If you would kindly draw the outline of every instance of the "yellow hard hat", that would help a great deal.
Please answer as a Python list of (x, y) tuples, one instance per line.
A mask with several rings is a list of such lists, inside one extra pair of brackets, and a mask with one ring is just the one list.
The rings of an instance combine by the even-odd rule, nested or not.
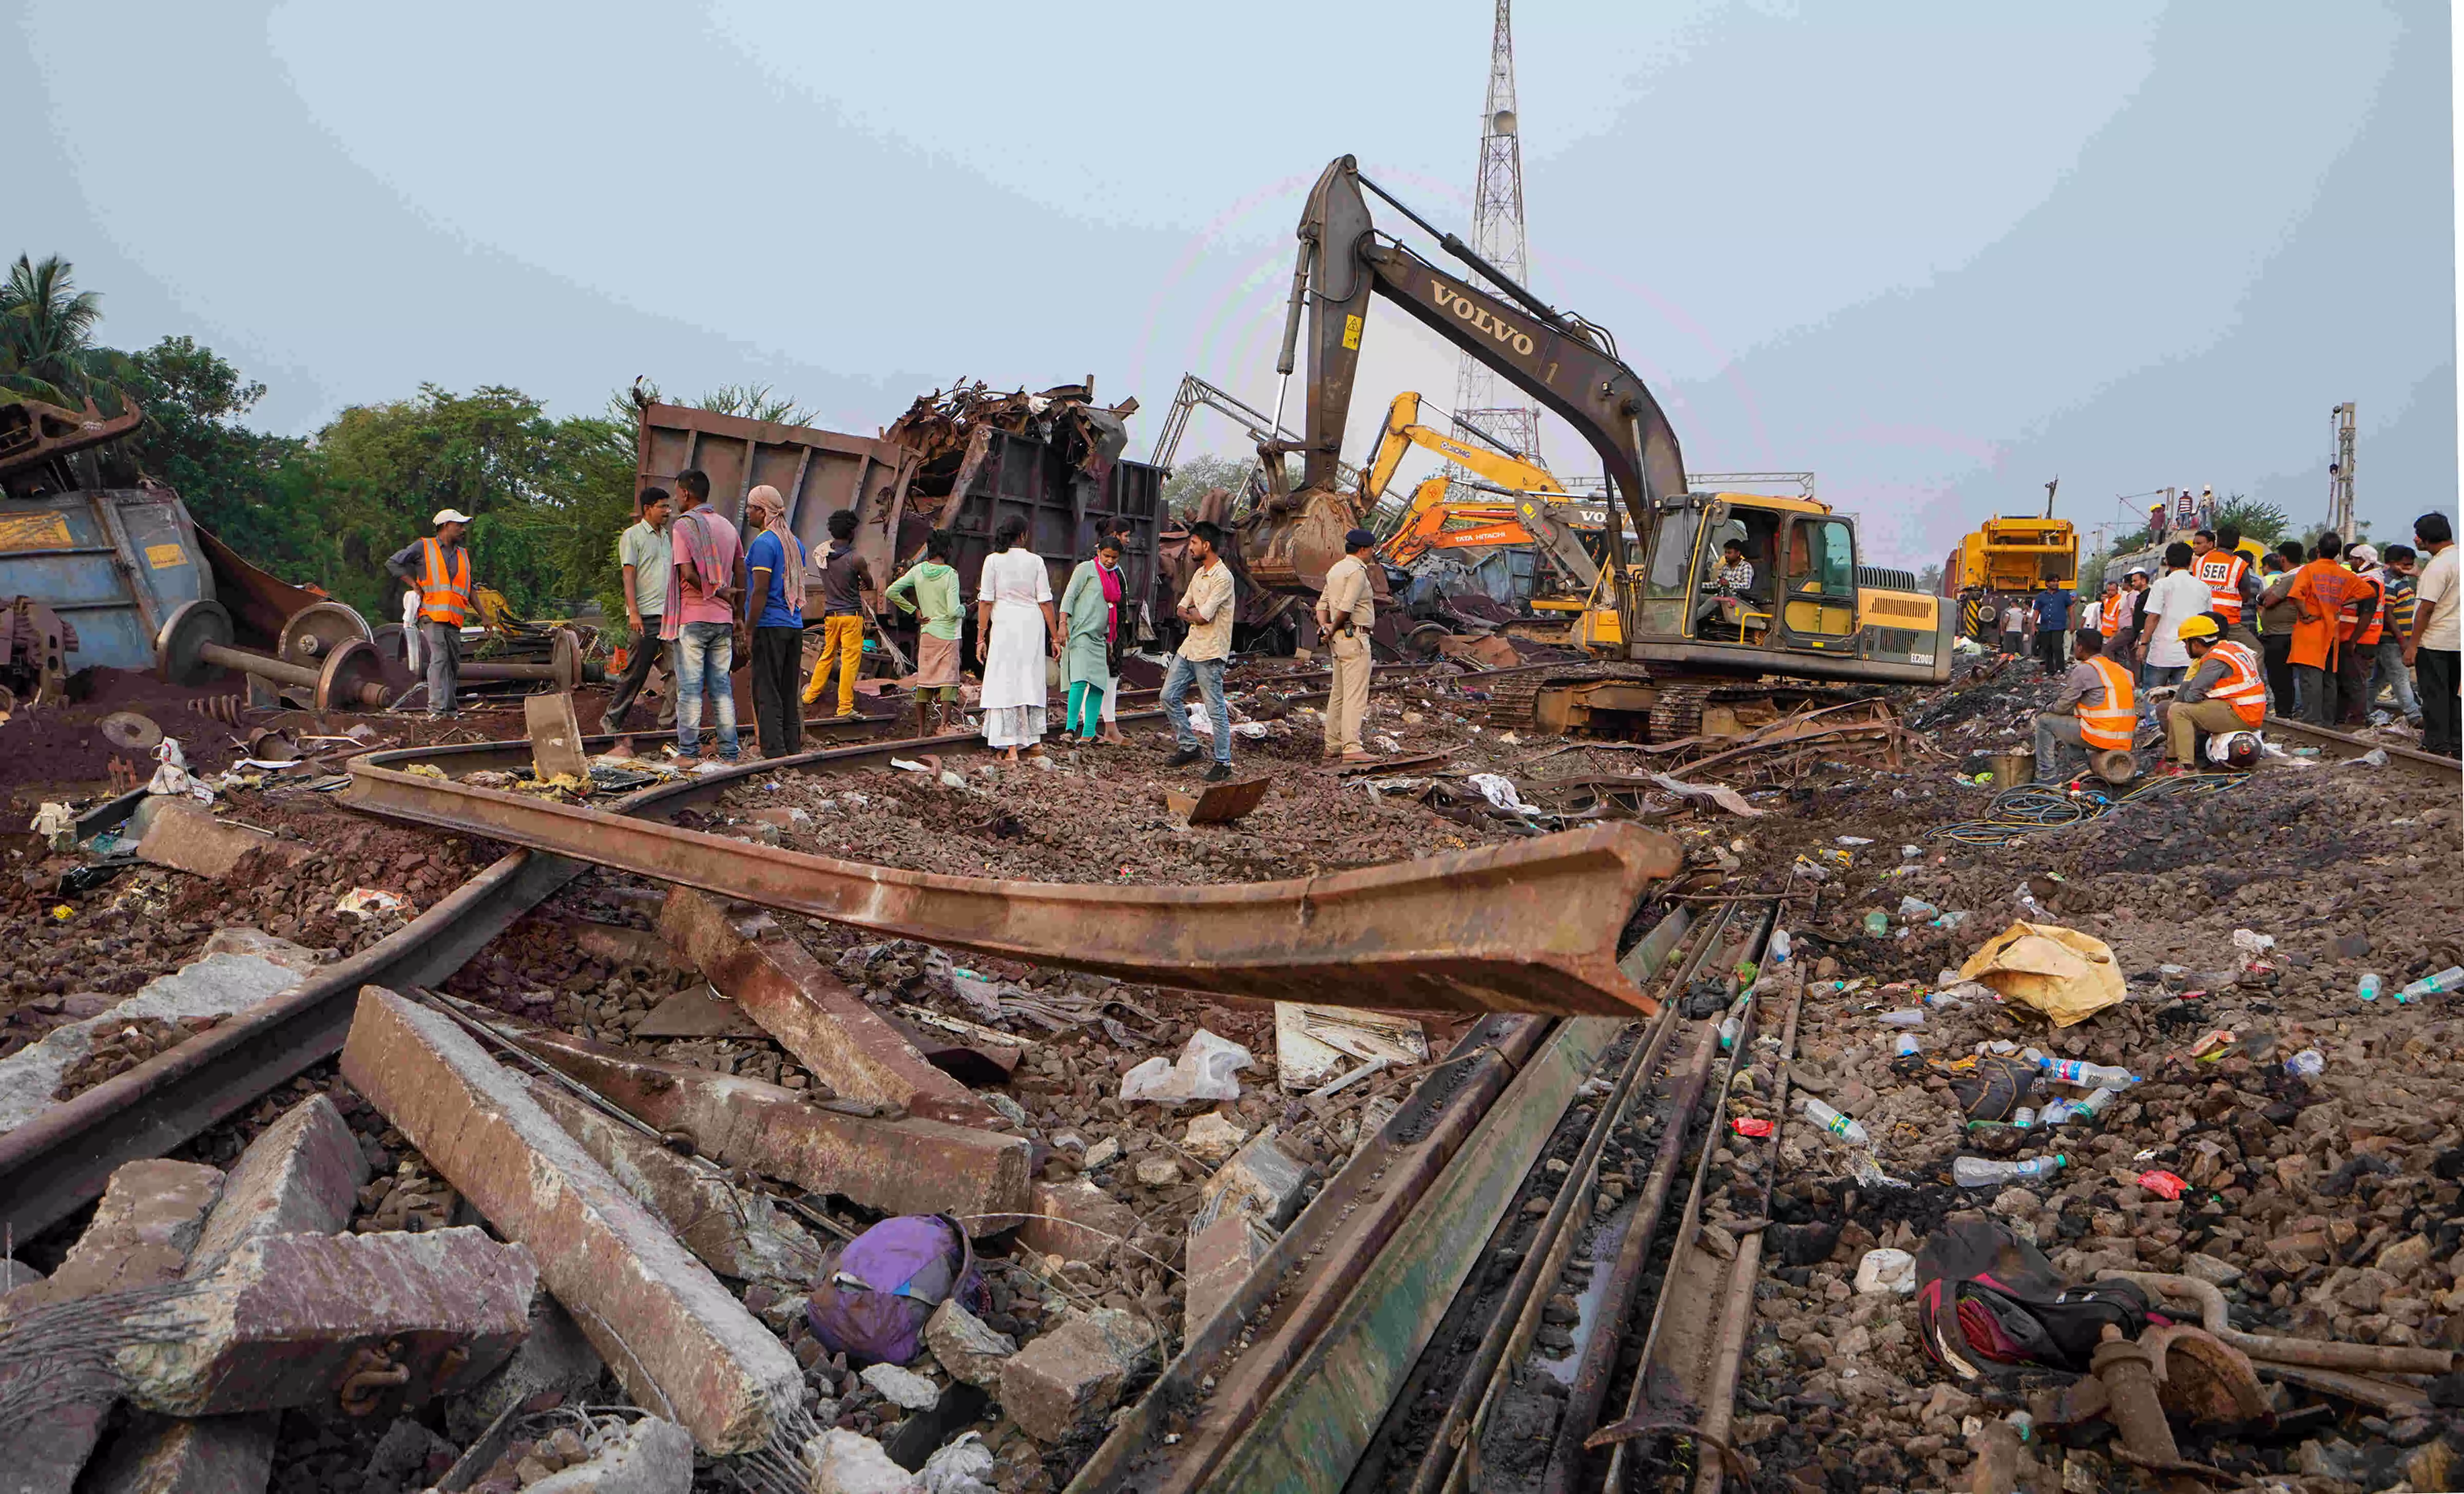
[(2216, 636), (2220, 631), (2219, 626), (2211, 617), (2203, 614), (2189, 618), (2180, 624), (2178, 629), (2178, 637), (2186, 642), (2192, 639)]

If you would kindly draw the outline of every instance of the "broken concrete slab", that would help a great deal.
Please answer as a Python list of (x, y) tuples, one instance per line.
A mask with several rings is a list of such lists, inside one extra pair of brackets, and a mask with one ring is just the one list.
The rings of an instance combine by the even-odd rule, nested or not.
[(1136, 1231), (1137, 1214), (1082, 1176), (1062, 1181), (1038, 1179), (1029, 1190), (1023, 1217), (1013, 1216), (996, 1227), (1017, 1226), (1019, 1242), (1040, 1253), (1076, 1261), (1102, 1262)]
[(1276, 1230), (1288, 1223), (1300, 1206), (1312, 1171), (1277, 1146), (1278, 1128), (1269, 1124), (1246, 1143), (1206, 1181), (1201, 1190), (1201, 1203), (1189, 1227), (1195, 1234), (1229, 1213), (1246, 1210)]
[(176, 1022), (187, 1018), (229, 1016), (243, 1012), (300, 983), (301, 973), (258, 955), (213, 954), (149, 981), (135, 994), (99, 1015), (54, 1029), (40, 1041), (0, 1061), (0, 1133), (16, 1129), (57, 1103), (52, 1098), (67, 1071), (93, 1051), (96, 1035), (148, 1017)]
[(1189, 1235), (1185, 1255), (1184, 1342), (1194, 1341), (1225, 1304), (1236, 1295), (1252, 1271), (1272, 1248), (1276, 1235), (1246, 1209), (1236, 1209)]
[(318, 952), (291, 941), (244, 925), (217, 929), (209, 935), (192, 958), (199, 959), (217, 954), (256, 956), (303, 975), (314, 973), (323, 962)]
[(781, 1086), (647, 1060), (560, 1033), (525, 1036), (524, 1046), (661, 1132), (683, 1132), (710, 1159), (848, 1198), (866, 1208), (888, 1214), (949, 1214), (978, 1236), (1011, 1227), (1029, 1197), (1031, 1146), (1023, 1138), (915, 1117), (896, 1121), (846, 1113)]
[(567, 1467), (525, 1486), (524, 1494), (687, 1494), (693, 1482), (695, 1445), (692, 1434), (675, 1422), (646, 1416), (618, 1430), (594, 1436), (589, 1444), (592, 1454), (589, 1461)]
[(1156, 1366), (1158, 1353), (1155, 1330), (1141, 1318), (1116, 1308), (1101, 1308), (1091, 1313), (1078, 1314), (1026, 1345), (1002, 1366), (1000, 1399), (1003, 1409), (1018, 1425), (1042, 1443), (1058, 1443), (1112, 1409), (1134, 1377)]
[(710, 1166), (697, 1164), (543, 1080), (524, 1080), (532, 1098), (631, 1195), (657, 1215), (694, 1256), (722, 1275), (802, 1290), (814, 1279), (822, 1264), (823, 1251), (795, 1221), (781, 1215), (767, 1197), (736, 1187)]
[[(17, 1288), (0, 1301), (0, 1321), (20, 1320), (99, 1294), (164, 1285), (178, 1281), (224, 1181), (220, 1170), (198, 1164), (152, 1159), (123, 1165), (113, 1173), (91, 1222), (52, 1278)], [(100, 1388), (61, 1404), (20, 1431), (6, 1450), (11, 1494), (68, 1494), (96, 1447), (114, 1395)]]
[(492, 1224), (537, 1251), (543, 1277), (636, 1401), (686, 1425), (703, 1449), (717, 1456), (763, 1446), (801, 1403), (802, 1370), (792, 1355), (678, 1241), (537, 1104), (521, 1085), (449, 1019), (380, 987), (364, 987), (341, 1058), (342, 1073)]
[(1001, 1364), (1018, 1351), (1016, 1340), (990, 1328), (952, 1298), (939, 1305), (926, 1323), (924, 1341), (936, 1363), (958, 1382), (989, 1390), (998, 1388)]
[(162, 1414), (191, 1417), (335, 1403), (352, 1416), (392, 1410), (472, 1389), (507, 1358), (528, 1330), (528, 1302), (539, 1283), (535, 1260), (524, 1246), (500, 1243), (473, 1226), (416, 1234), (275, 1235), (244, 1241), (212, 1275), (153, 1307), (144, 1341), (114, 1356), (130, 1402)]
[(188, 1262), (187, 1276), (207, 1275), (245, 1240), (270, 1235), (300, 1233), (333, 1234), (349, 1224), (359, 1188), (367, 1180), (369, 1166), (350, 1128), (329, 1099), (318, 1093), (288, 1111), (252, 1142), (232, 1167)]
[(156, 809), (135, 852), (140, 861), (218, 880), (229, 875), (239, 861), (252, 850), (260, 850), (286, 862), (297, 862), (310, 852), (303, 842), (281, 840), (271, 833), (217, 818), (206, 806), (177, 801)]
[(693, 959), (716, 988), (729, 997), (839, 1096), (903, 1108), (913, 1114), (979, 1127), (998, 1124), (992, 1112), (966, 1086), (933, 1066), (886, 1021), (782, 929), (765, 910), (730, 909), (694, 889), (673, 888), (661, 911), (660, 933)]
[(211, 1166), (161, 1159), (147, 1159), (123, 1165), (113, 1173), (92, 1220), (49, 1281), (12, 1292), (0, 1307), (0, 1317), (104, 1293), (160, 1285), (179, 1280), (224, 1184), (224, 1174)]
[(811, 1474), (810, 1487), (814, 1494), (921, 1494), (922, 1482), (893, 1461), (879, 1441), (852, 1431), (833, 1428), (806, 1442), (802, 1452)]
[(261, 1413), (194, 1418), (172, 1417), (146, 1411), (134, 1411), (79, 1485), (95, 1494), (261, 1494), (269, 1481), (278, 1434), (279, 1413)]
[[(368, 1166), (351, 1131), (330, 1100), (320, 1093), (293, 1108), (253, 1141), (231, 1170), (183, 1272), (191, 1279), (208, 1275), (247, 1240), (291, 1233), (333, 1234), (347, 1224)], [(115, 1440), (98, 1475), (102, 1494), (201, 1494), (205, 1491), (257, 1491), (266, 1486), (279, 1427), (278, 1415), (255, 1414), (187, 1419), (138, 1412)]]
[(589, 765), (582, 745), (583, 736), (570, 692), (557, 691), (524, 697), (525, 733), (531, 745), (534, 773), (541, 783), (561, 775), (587, 781)]

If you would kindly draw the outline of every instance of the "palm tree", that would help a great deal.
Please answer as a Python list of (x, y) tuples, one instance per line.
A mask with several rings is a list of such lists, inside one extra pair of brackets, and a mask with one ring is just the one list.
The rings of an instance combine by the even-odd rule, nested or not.
[(119, 392), (109, 376), (118, 369), (117, 354), (93, 344), (93, 332), (101, 316), (99, 294), (75, 290), (71, 263), (54, 254), (37, 263), (22, 253), (0, 286), (0, 388), (74, 407), (91, 395), (99, 395), (116, 404)]

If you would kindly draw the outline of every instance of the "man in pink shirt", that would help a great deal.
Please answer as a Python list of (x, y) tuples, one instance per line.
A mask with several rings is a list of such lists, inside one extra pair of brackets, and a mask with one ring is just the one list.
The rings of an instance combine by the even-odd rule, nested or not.
[(733, 525), (708, 506), (709, 479), (699, 469), (679, 472), (674, 484), (682, 508), (670, 526), (672, 560), (661, 636), (675, 641), (677, 755), (687, 760), (703, 759), (700, 727), (704, 695), (714, 702), (719, 760), (737, 762), (739, 750), (731, 678), (734, 648), (734, 599), (740, 540)]

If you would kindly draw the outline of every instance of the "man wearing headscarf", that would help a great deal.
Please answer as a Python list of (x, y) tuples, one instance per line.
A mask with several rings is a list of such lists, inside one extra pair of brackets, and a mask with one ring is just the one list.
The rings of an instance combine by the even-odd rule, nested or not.
[(799, 540), (787, 528), (785, 504), (779, 491), (767, 484), (755, 487), (747, 495), (746, 514), (754, 537), (745, 549), (742, 626), (750, 630), (750, 680), (760, 750), (764, 757), (777, 758), (802, 751), (802, 711), (798, 696), (804, 599), (804, 557)]

